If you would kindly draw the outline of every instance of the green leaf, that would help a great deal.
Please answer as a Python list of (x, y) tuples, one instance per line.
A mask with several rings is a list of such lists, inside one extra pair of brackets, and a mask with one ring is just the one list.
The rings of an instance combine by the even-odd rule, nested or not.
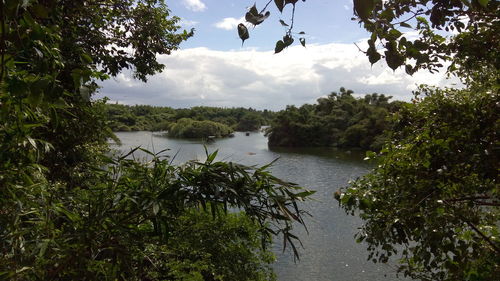
[(401, 22), (403, 23), (400, 23), (400, 26), (408, 28), (412, 28), (413, 27), (409, 24), (405, 22)]
[(354, 5), (354, 9), (356, 13), (360, 18), (364, 20), (368, 19), (368, 18), (373, 10), (374, 6), (374, 1), (376, 0), (355, 0), (353, 1)]
[(381, 56), (377, 51), (375, 47), (370, 46), (366, 53), (368, 57), (370, 62), (372, 65), (379, 61), (381, 58)]
[(92, 58), (87, 54), (83, 53), (80, 55), (82, 62), (90, 64), (93, 62)]
[(401, 35), (402, 37), (402, 33), (399, 30), (395, 29), (391, 29), (387, 35), (386, 39), (390, 41), (392, 41), (397, 40)]

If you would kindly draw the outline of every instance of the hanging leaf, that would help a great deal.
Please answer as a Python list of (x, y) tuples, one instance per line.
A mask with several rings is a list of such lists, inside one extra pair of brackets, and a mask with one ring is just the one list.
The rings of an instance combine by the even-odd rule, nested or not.
[(305, 38), (299, 38), (299, 40), (302, 46), (305, 47), (306, 41), (305, 43)]
[(287, 35), (283, 37), (283, 41), (285, 45), (285, 47), (287, 47), (291, 45), (294, 41), (294, 39), (289, 35)]
[(413, 75), (414, 71), (415, 72), (414, 68), (410, 65), (406, 64), (408, 65), (405, 65), (405, 70), (408, 75)]
[(284, 42), (281, 40), (280, 40), (276, 42), (275, 50), (275, 54), (279, 53), (286, 47)]
[(370, 46), (366, 53), (367, 57), (368, 55), (369, 60), (372, 65), (379, 61), (381, 59), (381, 55), (379, 54), (374, 46)]
[(362, 19), (365, 20), (369, 17), (374, 8), (374, 1), (376, 0), (353, 0), (355, 13)]
[(245, 15), (245, 19), (246, 21), (251, 23), (256, 26), (257, 25), (261, 24), (263, 22), (270, 16), (270, 12), (268, 11), (264, 14), (259, 14), (255, 4), (250, 8), (250, 9)]
[(307, 34), (303, 31), (302, 31), (297, 34), (303, 35)]
[(244, 24), (240, 23), (237, 28), (238, 29), (238, 33), (239, 37), (242, 41), (242, 47), (244, 42), (244, 41), (249, 38), (249, 34), (248, 30)]
[(270, 12), (268, 11), (264, 14), (257, 14), (257, 15), (250, 13), (252, 12), (247, 12), (245, 16), (246, 21), (251, 23), (256, 26), (257, 25), (261, 24), (263, 22), (270, 16)]
[(253, 15), (257, 16), (259, 13), (256, 7), (256, 4), (255, 4), (250, 8), (249, 13), (251, 13)]
[(398, 38), (403, 35), (402, 34), (399, 30), (395, 29), (391, 29), (386, 36), (386, 39), (390, 41), (394, 41), (398, 39)]
[(399, 24), (401, 25), (400, 26), (408, 28), (412, 28), (412, 26), (410, 24), (403, 22)]
[(402, 56), (396, 51), (395, 50), (391, 51), (387, 50), (389, 51), (385, 51), (385, 56), (387, 64), (392, 70), (396, 70), (398, 67), (402, 65), (404, 61), (404, 57)]
[(289, 25), (285, 23), (281, 18), (279, 21), (280, 22), (282, 26), (289, 26)]
[(285, 5), (284, 0), (274, 0), (274, 2), (279, 11), (282, 13), (284, 6)]

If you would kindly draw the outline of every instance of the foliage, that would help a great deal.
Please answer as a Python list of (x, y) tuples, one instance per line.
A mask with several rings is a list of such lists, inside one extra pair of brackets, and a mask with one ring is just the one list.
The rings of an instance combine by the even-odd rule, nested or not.
[(146, 105), (139, 105), (131, 106), (116, 104), (106, 104), (105, 108), (109, 125), (113, 131), (137, 131), (141, 130), (158, 131), (165, 131), (174, 123), (183, 118), (189, 118), (198, 121), (212, 121), (224, 124), (237, 131), (251, 131), (259, 129), (263, 125), (268, 124), (275, 113), (267, 110), (257, 110), (250, 108), (222, 108), (198, 106), (187, 109), (176, 109), (168, 107), (157, 107)]
[(498, 133), (500, 125), (497, 114), (500, 100), (497, 92), (482, 89), (468, 90), (443, 90), (421, 87), (421, 95), (426, 95), (414, 104), (407, 104), (396, 116), (394, 133), (391, 142), (387, 144), (377, 158), (378, 167), (368, 175), (352, 183), (348, 189), (336, 195), (347, 212), (353, 213), (358, 211), (365, 224), (357, 236), (358, 240), (367, 242), (371, 258), (375, 261), (386, 262), (390, 256), (400, 253), (402, 259), (399, 271), (414, 278), (425, 280), (492, 280), (500, 274), (500, 243), (498, 222), (500, 218), (500, 191), (498, 184)]
[(175, 123), (171, 125), (168, 131), (168, 135), (171, 137), (184, 138), (207, 138), (210, 136), (219, 137), (223, 137), (227, 136), (232, 133), (232, 129), (225, 125), (217, 122), (209, 121), (197, 121), (187, 118), (182, 118)]
[[(96, 81), (116, 74), (124, 68), (132, 69), (136, 77), (143, 80), (164, 67), (156, 61), (156, 54), (169, 54), (192, 34), (184, 31), (177, 34), (179, 17), (171, 17), (163, 1), (148, 0), (84, 1), (53, 0), (49, 1), (12, 0), (0, 2), (0, 280), (168, 280), (185, 277), (212, 280), (264, 280), (272, 277), (266, 264), (272, 260), (264, 248), (274, 234), (283, 234), (286, 241), (293, 242), (296, 237), (290, 232), (292, 221), (303, 223), (302, 212), (295, 203), (313, 193), (273, 177), (263, 168), (251, 168), (229, 163), (214, 162), (215, 154), (207, 155), (206, 163), (191, 163), (183, 167), (170, 166), (167, 159), (156, 157), (149, 163), (142, 163), (121, 157), (113, 160), (108, 157), (107, 138), (114, 136), (107, 125), (104, 101), (90, 101), (98, 86)], [(194, 249), (181, 248), (197, 237), (184, 235), (186, 229), (210, 239), (223, 248), (227, 258), (239, 257), (249, 268), (227, 260), (209, 247), (197, 248), (199, 256), (193, 255)], [(229, 207), (240, 208), (245, 214), (226, 214)], [(209, 221), (206, 213), (212, 210), (214, 215)], [(213, 230), (222, 237), (211, 237)], [(192, 225), (191, 220), (201, 222)]]
[[(309, 196), (312, 192), (302, 190), (293, 184), (281, 181), (269, 174), (265, 167), (251, 168), (232, 163), (215, 162), (216, 153), (212, 153), (203, 163), (191, 162), (181, 167), (171, 166), (167, 160), (154, 156), (150, 163), (141, 163), (121, 157), (117, 159), (103, 159), (110, 164), (104, 169), (94, 169), (94, 176), (80, 183), (81, 187), (69, 189), (61, 183), (54, 184), (41, 179), (29, 186), (5, 186), (0, 209), (1, 237), (0, 276), (13, 280), (57, 280), (61, 279), (98, 280), (102, 279), (117, 280), (175, 280), (188, 277), (194, 280), (267, 280), (273, 276), (266, 264), (272, 261), (272, 254), (264, 250), (271, 241), (271, 236), (281, 232), (289, 243), (296, 238), (290, 231), (292, 221), (302, 222), (303, 212), (297, 208), (296, 201)], [(244, 214), (228, 214), (228, 208), (239, 208)]]
[[(34, 151), (40, 146), (52, 149), (49, 154), (47, 149), (23, 165), (35, 163), (54, 168), (48, 171), (50, 180), (70, 181), (74, 170), (91, 157), (87, 151), (88, 144), (104, 144), (112, 134), (106, 127), (99, 102), (90, 102), (90, 96), (97, 88), (96, 79), (106, 79), (109, 74), (114, 75), (123, 68), (135, 68), (135, 75), (140, 78), (162, 68), (155, 60), (156, 54), (167, 54), (176, 49), (181, 42), (191, 35), (186, 32), (176, 34), (178, 18), (170, 16), (162, 1), (115, 1), (111, 2), (93, 1), (21, 1), (13, 0), (0, 4), (1, 48), (0, 86), (1, 90), (2, 120), (6, 120), (1, 132), (3, 140), (2, 151), (10, 151), (3, 160), (7, 163), (16, 163), (23, 158), (19, 154), (19, 144), (28, 143)], [(156, 24), (158, 29), (150, 29), (146, 34), (155, 39), (138, 41), (150, 24)], [(141, 20), (140, 13), (155, 14), (150, 18)], [(124, 47), (134, 52), (124, 52)]]
[(327, 146), (352, 147), (379, 151), (387, 136), (384, 132), (391, 129), (391, 122), (387, 121), (391, 114), (398, 110), (402, 102), (389, 102), (390, 97), (376, 94), (368, 95), (358, 100), (352, 96), (352, 91), (341, 88), (339, 93), (333, 92), (325, 98), (318, 98), (317, 104), (311, 105), (306, 104), (298, 108), (294, 106), (288, 106), (285, 110), (278, 113), (273, 122), (267, 131), (269, 138), (269, 145), (274, 146)]
[(174, 280), (184, 280), (196, 276), (202, 275), (204, 280), (274, 280), (274, 274), (269, 266), (274, 260), (274, 255), (262, 249), (258, 227), (244, 214), (221, 213), (218, 217), (214, 218), (207, 213), (194, 210), (180, 217), (174, 226), (172, 226), (173, 231), (166, 247), (166, 251), (159, 252), (162, 256), (166, 254), (171, 257), (166, 258), (165, 269), (172, 275)]

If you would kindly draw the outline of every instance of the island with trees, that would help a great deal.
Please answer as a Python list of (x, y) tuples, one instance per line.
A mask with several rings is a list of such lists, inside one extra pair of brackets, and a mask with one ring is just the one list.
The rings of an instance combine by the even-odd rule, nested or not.
[(208, 136), (213, 136), (220, 137), (229, 135), (234, 131), (254, 131), (258, 130), (263, 126), (268, 125), (276, 113), (269, 110), (258, 110), (251, 108), (223, 108), (200, 106), (189, 108), (182, 108), (176, 109), (169, 107), (157, 107), (146, 105), (136, 105), (132, 106), (107, 103), (104, 108), (109, 122), (109, 127), (114, 131), (169, 131), (168, 135), (173, 137), (196, 138), (205, 138)]

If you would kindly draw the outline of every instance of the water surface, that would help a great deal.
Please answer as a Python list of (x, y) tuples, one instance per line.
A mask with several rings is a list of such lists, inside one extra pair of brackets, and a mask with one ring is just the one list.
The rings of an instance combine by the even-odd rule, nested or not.
[[(249, 137), (237, 132), (233, 138), (220, 139), (210, 143), (205, 143), (201, 140), (187, 140), (167, 138), (158, 133), (144, 132), (122, 132), (116, 134), (122, 140), (122, 146), (114, 146), (120, 151), (127, 152), (132, 148), (140, 146), (151, 151), (158, 151), (168, 148), (167, 154), (175, 158), (171, 161), (176, 165), (195, 159), (202, 161), (206, 158), (204, 144), (210, 152), (218, 150), (218, 160), (232, 161), (248, 165), (263, 165), (279, 158), (271, 169), (273, 175), (316, 191), (313, 201), (306, 202), (302, 207), (314, 216), (306, 219), (309, 234), (302, 228), (297, 228), (296, 232), (302, 239), (305, 248), (300, 250), (300, 262), (294, 263), (292, 254), (288, 252), (282, 253), (280, 241), (276, 241), (275, 251), (277, 255), (277, 260), (274, 266), (279, 281), (331, 281), (372, 280), (401, 280), (396, 278), (394, 265), (386, 264), (375, 264), (366, 260), (367, 256), (366, 245), (356, 243), (353, 237), (361, 223), (358, 218), (345, 214), (333, 197), (333, 193), (340, 188), (346, 186), (348, 182), (366, 173), (370, 169), (370, 165), (362, 160), (364, 153), (353, 151), (344, 151), (331, 148), (312, 148), (304, 149), (290, 148), (268, 149), (267, 140), (261, 133), (251, 133)], [(136, 157), (145, 157), (145, 154), (137, 153)]]

